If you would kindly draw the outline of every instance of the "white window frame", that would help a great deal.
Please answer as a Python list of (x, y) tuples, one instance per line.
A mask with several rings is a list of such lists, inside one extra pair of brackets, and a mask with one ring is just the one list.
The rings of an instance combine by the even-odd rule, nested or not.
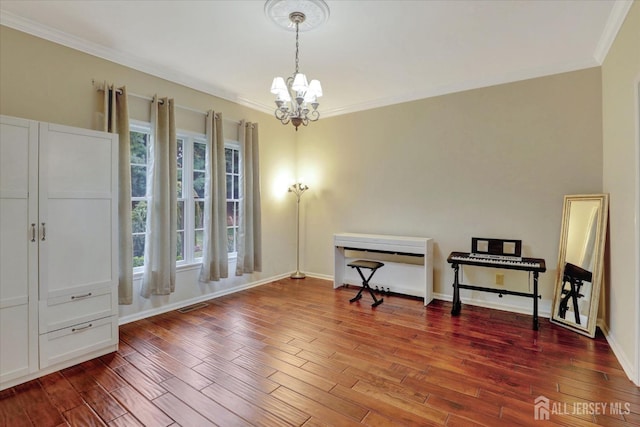
[[(230, 149), (238, 151), (238, 183), (239, 187), (238, 190), (238, 194), (239, 194), (237, 199), (226, 199), (226, 204), (230, 201), (236, 201), (238, 204), (238, 210), (240, 207), (240, 201), (243, 197), (243, 182), (244, 180), (242, 156), (242, 149), (239, 141), (227, 139), (225, 139), (225, 149)], [(232, 252), (228, 252), (228, 257), (230, 261), (237, 259), (237, 231), (234, 235), (234, 242), (236, 251)], [(227, 176), (226, 167), (225, 163), (225, 177)], [(237, 230), (240, 224), (236, 224), (235, 227)], [(227, 224), (227, 234), (229, 227)], [(225, 193), (226, 191), (226, 182), (225, 184)]]
[[(176, 267), (185, 267), (202, 264), (202, 257), (195, 258), (195, 203), (196, 199), (192, 194), (190, 198), (184, 189), (193, 189), (193, 182), (194, 164), (193, 160), (194, 152), (194, 143), (201, 143), (207, 145), (207, 140), (205, 135), (189, 131), (177, 130), (176, 135), (177, 140), (181, 140), (183, 145), (182, 160), (182, 197), (178, 197), (178, 201), (184, 201), (184, 255), (181, 261), (176, 260)], [(242, 150), (239, 141), (225, 139), (225, 149), (229, 148), (238, 151), (238, 175), (239, 195), (238, 199), (225, 199), (229, 201), (235, 201), (239, 206), (243, 193), (243, 178)], [(134, 120), (130, 120), (130, 131), (144, 133), (149, 135), (148, 144), (153, 144), (150, 123)], [(133, 271), (136, 276), (142, 275), (145, 266), (133, 267)], [(228, 257), (230, 262), (237, 260), (237, 252), (228, 252)], [(130, 201), (148, 201), (148, 195), (144, 197), (132, 197)], [(148, 145), (147, 150), (147, 161), (150, 154)], [(237, 232), (234, 237), (237, 248)], [(240, 225), (236, 224), (236, 228)]]
[[(150, 146), (152, 138), (150, 127), (149, 123), (139, 121), (131, 120), (130, 123), (130, 132), (134, 132), (143, 133), (149, 135), (147, 142), (147, 161), (146, 170), (148, 175), (148, 164), (150, 153)], [(148, 206), (148, 194), (144, 197), (135, 197), (132, 195), (130, 203), (132, 204), (135, 201), (146, 201)], [(144, 269), (144, 263), (142, 266), (134, 267), (133, 270), (134, 273), (142, 273)], [(145, 223), (145, 232), (133, 232), (133, 234), (145, 234), (146, 230), (146, 220)], [(148, 193), (148, 187), (144, 190)], [(130, 161), (130, 167), (132, 166)], [(144, 251), (143, 256), (144, 258)]]

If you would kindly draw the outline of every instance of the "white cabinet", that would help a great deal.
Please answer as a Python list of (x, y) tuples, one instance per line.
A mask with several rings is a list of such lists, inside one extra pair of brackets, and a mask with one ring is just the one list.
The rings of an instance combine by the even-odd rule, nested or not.
[(8, 117), (0, 116), (0, 390), (117, 349), (118, 336), (117, 319), (117, 154), (118, 144), (117, 135)]

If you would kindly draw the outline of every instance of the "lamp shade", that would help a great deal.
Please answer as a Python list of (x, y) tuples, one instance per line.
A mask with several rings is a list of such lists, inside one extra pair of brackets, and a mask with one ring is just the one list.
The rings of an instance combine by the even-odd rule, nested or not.
[(315, 92), (310, 89), (312, 88), (309, 88), (306, 92), (304, 96), (304, 102), (309, 103), (317, 102), (316, 101), (316, 96)]
[(275, 77), (273, 80), (271, 88), (271, 93), (277, 95), (284, 91), (285, 92), (287, 92), (287, 88), (283, 78), (281, 77)]
[(310, 82), (308, 91), (313, 92), (316, 97), (321, 97), (323, 94), (321, 85), (319, 81), (314, 79)]
[(309, 85), (308, 84), (306, 76), (302, 73), (297, 73), (294, 78), (293, 84), (292, 85), (292, 89), (297, 92), (301, 91), (305, 91), (307, 90)]
[(280, 91), (277, 96), (277, 99), (287, 102), (289, 102), (291, 101), (291, 97), (287, 89)]

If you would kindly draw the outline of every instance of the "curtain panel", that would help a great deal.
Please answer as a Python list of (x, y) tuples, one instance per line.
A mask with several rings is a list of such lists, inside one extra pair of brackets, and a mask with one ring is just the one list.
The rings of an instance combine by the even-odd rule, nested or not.
[(200, 273), (200, 281), (206, 282), (215, 281), (228, 277), (228, 270), (226, 192), (225, 148), (224, 144), (222, 115), (211, 110), (206, 117), (206, 127), (207, 147), (205, 163), (204, 235), (203, 248), (203, 260)]
[(164, 98), (160, 99), (155, 95), (151, 104), (151, 133), (152, 141), (149, 155), (150, 159), (147, 175), (147, 201), (148, 205), (145, 241), (145, 261), (141, 292), (142, 297), (148, 298), (152, 295), (167, 295), (175, 291), (176, 256), (177, 252), (177, 148), (175, 118), (175, 108), (173, 99)]
[(239, 125), (239, 135), (242, 159), (243, 173), (240, 207), (239, 230), (238, 234), (236, 275), (258, 271), (262, 271), (261, 213), (260, 173), (259, 166), (259, 149), (258, 124), (242, 120)]
[(104, 82), (103, 91), (103, 113), (102, 130), (106, 132), (117, 133), (119, 137), (118, 190), (118, 211), (119, 271), (118, 302), (122, 305), (132, 304), (133, 294), (133, 261), (131, 209), (131, 179), (130, 156), (130, 136), (127, 92), (126, 87), (117, 88), (112, 84)]

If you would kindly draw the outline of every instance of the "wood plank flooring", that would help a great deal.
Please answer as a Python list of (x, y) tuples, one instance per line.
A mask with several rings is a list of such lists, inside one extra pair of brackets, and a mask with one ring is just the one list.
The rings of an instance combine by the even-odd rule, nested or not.
[[(502, 425), (617, 426), (640, 425), (640, 390), (628, 380), (601, 333), (592, 340), (541, 320), (541, 331), (532, 331), (530, 316), (463, 305), (461, 316), (451, 318), (449, 302), (434, 301), (425, 309), (421, 300), (394, 295), (384, 297), (384, 303), (372, 310), (369, 295), (350, 305), (348, 301), (357, 291), (353, 287), (334, 290), (330, 282), (309, 277), (303, 280), (286, 279), (209, 301), (208, 306), (186, 313), (175, 311), (120, 326), (120, 351), (0, 392), (0, 425), (5, 426), (296, 426), (497, 426)], [(548, 398), (549, 421), (534, 419), (534, 401), (539, 395)]]

